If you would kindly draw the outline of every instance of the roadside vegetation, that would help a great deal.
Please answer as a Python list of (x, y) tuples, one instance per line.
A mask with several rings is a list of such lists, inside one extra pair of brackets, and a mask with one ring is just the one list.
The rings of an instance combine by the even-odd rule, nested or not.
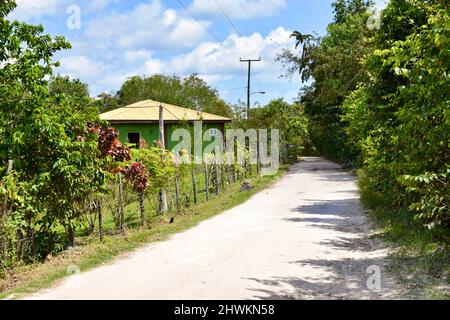
[[(42, 287), (66, 275), (68, 266), (74, 264), (84, 270), (106, 261), (118, 254), (135, 248), (141, 244), (162, 239), (168, 234), (185, 229), (204, 219), (242, 202), (256, 192), (267, 186), (282, 173), (269, 177), (260, 176), (260, 165), (249, 165), (248, 150), (244, 151), (246, 163), (225, 164), (219, 155), (211, 155), (208, 163), (188, 164), (179, 160), (191, 156), (182, 150), (178, 155), (166, 150), (160, 141), (141, 141), (141, 150), (120, 143), (118, 130), (99, 120), (99, 113), (144, 99), (154, 99), (198, 110), (231, 117), (234, 121), (232, 125), (246, 129), (254, 125), (241, 118), (240, 107), (226, 104), (219, 96), (217, 91), (195, 75), (184, 78), (161, 75), (129, 78), (115, 94), (104, 93), (95, 98), (89, 97), (89, 86), (78, 79), (53, 74), (53, 69), (59, 64), (52, 58), (57, 51), (70, 49), (71, 45), (63, 37), (46, 35), (42, 27), (8, 20), (7, 16), (16, 6), (15, 1), (8, 0), (0, 4), (0, 167), (0, 291), (3, 297), (12, 291), (23, 292)], [(308, 143), (301, 106), (278, 100), (257, 109), (253, 113), (272, 115), (255, 128), (281, 128), (281, 142), (287, 146), (282, 155), (283, 163), (295, 159)], [(302, 136), (292, 135), (298, 131)]]
[[(171, 234), (182, 231), (194, 226), (204, 220), (244, 202), (256, 193), (268, 187), (284, 174), (289, 165), (283, 165), (278, 173), (272, 176), (246, 178), (246, 181), (252, 186), (249, 190), (241, 191), (241, 183), (237, 182), (226, 186), (226, 190), (218, 195), (211, 195), (210, 201), (205, 201), (204, 196), (200, 199), (198, 204), (192, 204), (184, 208), (178, 213), (175, 208), (164, 214), (159, 214), (152, 210), (151, 201), (146, 202), (146, 208), (148, 224), (147, 228), (132, 228), (140, 225), (140, 219), (138, 215), (138, 202), (134, 201), (127, 206), (126, 211), (128, 228), (125, 233), (118, 233), (111, 214), (107, 215), (105, 221), (105, 234), (102, 242), (96, 235), (80, 233), (77, 238), (77, 246), (59, 253), (48, 258), (43, 262), (37, 261), (33, 263), (19, 265), (10, 273), (0, 280), (0, 299), (7, 298), (18, 298), (48, 286), (78, 270), (82, 272), (105, 263), (120, 255), (133, 250), (145, 244), (166, 240)], [(126, 193), (132, 193), (131, 189)], [(170, 223), (171, 218), (175, 219)]]
[(323, 37), (296, 31), (292, 35), (297, 41), (296, 47), (280, 53), (278, 59), (287, 68), (287, 77), (298, 72), (305, 85), (301, 90), (298, 102), (290, 104), (280, 99), (251, 110), (250, 119), (246, 119), (244, 105), (228, 105), (218, 93), (195, 74), (187, 77), (160, 75), (131, 77), (114, 93), (104, 93), (95, 98), (90, 98), (88, 85), (79, 80), (52, 74), (58, 63), (52, 59), (59, 50), (68, 50), (71, 46), (63, 37), (46, 35), (43, 27), (6, 19), (15, 6), (15, 1), (7, 0), (0, 4), (0, 210), (0, 286), (1, 298), (13, 292), (26, 293), (45, 286), (66, 275), (68, 266), (76, 265), (85, 270), (145, 243), (164, 239), (168, 234), (185, 229), (223, 210), (240, 203), (278, 177), (259, 177), (256, 166), (222, 165), (215, 159), (208, 165), (180, 165), (176, 160), (178, 156), (163, 149), (158, 141), (145, 141), (141, 151), (119, 143), (117, 130), (99, 120), (99, 113), (145, 99), (151, 99), (233, 118), (232, 128), (280, 128), (281, 158), (285, 164), (301, 155), (322, 155), (344, 164), (358, 172), (362, 200), (382, 229), (381, 236), (393, 245), (391, 266), (406, 287), (419, 298), (449, 298), (450, 272), (450, 8), (446, 0), (391, 0), (382, 12), (376, 13), (372, 0), (338, 0), (333, 3), (334, 17)]
[(359, 170), (360, 187), (363, 200), (384, 229), (384, 237), (399, 245), (393, 253), (395, 268), (410, 288), (414, 288), (419, 297), (449, 297), (450, 273), (450, 80), (450, 7), (446, 0), (391, 0), (381, 13), (375, 13), (372, 1), (354, 0), (338, 0), (333, 5), (335, 16), (323, 37), (296, 32), (292, 35), (298, 40), (296, 51), (285, 50), (278, 58), (286, 65), (290, 74), (300, 72), (303, 81), (313, 80), (312, 84), (304, 88), (301, 97), (309, 123), (310, 139), (320, 153)]

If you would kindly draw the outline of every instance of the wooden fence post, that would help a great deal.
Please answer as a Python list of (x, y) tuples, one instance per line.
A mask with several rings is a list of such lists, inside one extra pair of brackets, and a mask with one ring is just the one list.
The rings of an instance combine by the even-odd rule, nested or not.
[(225, 171), (225, 166), (223, 162), (221, 164), (221, 171), (220, 169), (221, 175), (221, 183), (222, 191), (226, 190), (225, 189), (225, 174), (224, 169)]
[(6, 172), (6, 175), (8, 175), (12, 172), (13, 168), (13, 162), (14, 164), (13, 160), (8, 160), (8, 164)]
[(100, 242), (103, 242), (103, 215), (101, 201), (99, 200), (95, 200), (96, 205), (97, 209), (98, 217), (99, 237)]
[(251, 152), (253, 152), (253, 150), (251, 150), (251, 147), (249, 142), (248, 160), (248, 168), (250, 179), (252, 176), (252, 163), (251, 159), (252, 157)]
[(220, 194), (219, 193), (219, 177), (218, 166), (217, 155), (215, 154), (214, 164), (215, 176), (215, 187), (216, 195)]
[(226, 152), (226, 145), (224, 141), (223, 140), (222, 146), (222, 150), (220, 155), (221, 159), (221, 164), (220, 162), (221, 168), (220, 166), (221, 178), (221, 183), (222, 191), (225, 191), (225, 170)]
[(140, 213), (142, 227), (143, 226), (146, 230), (147, 226), (147, 222), (145, 212), (145, 197), (144, 192), (145, 191), (141, 190), (138, 195), (139, 195), (139, 201)]
[(257, 160), (256, 168), (257, 170), (257, 175), (260, 175), (261, 171), (260, 156), (260, 151), (261, 147), (260, 144), (261, 142), (259, 138), (259, 136), (258, 134), (257, 141), (257, 156), (256, 154)]
[(208, 166), (206, 162), (204, 164), (204, 169), (205, 185), (205, 189), (206, 201), (210, 200), (209, 199), (209, 189), (208, 172)]
[(178, 175), (176, 175), (175, 180), (175, 189), (176, 203), (177, 211), (179, 214), (180, 210), (180, 203), (179, 186), (179, 179)]
[(266, 151), (263, 147), (263, 142), (259, 140), (258, 145), (258, 155), (257, 155), (259, 170), (259, 175), (261, 175), (263, 165), (261, 161), (262, 156)]
[[(68, 217), (68, 222), (67, 227), (69, 245), (72, 247), (75, 246), (75, 231), (73, 227), (72, 220), (72, 219), (75, 215), (73, 210), (71, 215), (72, 216)], [(19, 238), (19, 239), (23, 238), (22, 231), (21, 233), (19, 229), (18, 231), (20, 235)], [(20, 240), (18, 244), (20, 245)], [(19, 249), (18, 251), (20, 251)]]
[(244, 165), (244, 179), (248, 178), (247, 177), (248, 169), (248, 160), (249, 159), (245, 158)]
[(194, 203), (197, 204), (197, 188), (196, 177), (195, 164), (193, 164), (192, 171), (192, 179), (193, 191)]
[(120, 210), (120, 214), (121, 212), (120, 219), (120, 231), (123, 232), (124, 232), (125, 228), (125, 217), (124, 204), (123, 191), (122, 176), (120, 172), (118, 173), (119, 187), (119, 192)]
[[(159, 137), (163, 154), (165, 153), (165, 149), (166, 145), (165, 146), (164, 125), (164, 109), (162, 105), (160, 105), (159, 108)], [(160, 212), (163, 213), (168, 212), (167, 199), (165, 188), (164, 186), (161, 186), (160, 193)]]

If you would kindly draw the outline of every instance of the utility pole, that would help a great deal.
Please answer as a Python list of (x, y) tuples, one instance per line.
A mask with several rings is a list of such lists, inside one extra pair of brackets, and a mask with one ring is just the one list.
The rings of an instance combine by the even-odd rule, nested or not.
[[(164, 156), (166, 145), (165, 139), (164, 124), (164, 108), (161, 104), (159, 107), (159, 135), (161, 146), (161, 152), (162, 152), (161, 156)], [(160, 213), (164, 213), (168, 211), (167, 202), (167, 198), (166, 194), (165, 187), (161, 187), (160, 192)]]
[(240, 59), (240, 62), (247, 62), (248, 64), (248, 77), (247, 96), (247, 120), (250, 119), (250, 106), (251, 88), (251, 63), (254, 62), (260, 62), (261, 60), (261, 58), (257, 59)]

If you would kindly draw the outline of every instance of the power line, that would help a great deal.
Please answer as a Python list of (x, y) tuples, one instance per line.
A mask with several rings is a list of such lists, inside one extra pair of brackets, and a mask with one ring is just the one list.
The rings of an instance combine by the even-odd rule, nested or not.
[(180, 120), (181, 120), (179, 117), (174, 114), (168, 109), (164, 106), (160, 105), (162, 106), (164, 110), (168, 111), (172, 116), (174, 116), (175, 119)]
[(242, 36), (238, 29), (229, 17), (223, 8), (219, 3), (217, 0), (214, 0), (214, 1), (226, 19), (230, 24), (232, 27), (241, 38)]
[(195, 19), (200, 26), (204, 29), (215, 39), (220, 43), (221, 42), (214, 33), (213, 33), (204, 25), (201, 22), (180, 0), (177, 0), (177, 1), (181, 7), (182, 6), (185, 11)]
[(232, 21), (229, 16), (225, 11), (218, 1), (219, 0), (214, 0), (215, 3), (231, 26), (236, 32), (238, 36), (244, 40), (247, 44), (250, 49), (251, 49), (256, 55), (257, 51), (254, 45), (249, 42), (246, 37), (242, 36), (242, 35), (239, 30), (236, 26)]

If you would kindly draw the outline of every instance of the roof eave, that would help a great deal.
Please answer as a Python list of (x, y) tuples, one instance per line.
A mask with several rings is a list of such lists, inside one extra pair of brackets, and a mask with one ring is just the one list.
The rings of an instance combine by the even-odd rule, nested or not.
[[(152, 120), (114, 120), (102, 119), (103, 121), (107, 121), (112, 124), (158, 124), (159, 122), (160, 121)], [(233, 121), (230, 119), (219, 119), (217, 120), (184, 120), (187, 122), (193, 122), (200, 121), (204, 123), (230, 123)], [(182, 121), (176, 120), (164, 120), (164, 123), (171, 124), (183, 122), (183, 119)]]

